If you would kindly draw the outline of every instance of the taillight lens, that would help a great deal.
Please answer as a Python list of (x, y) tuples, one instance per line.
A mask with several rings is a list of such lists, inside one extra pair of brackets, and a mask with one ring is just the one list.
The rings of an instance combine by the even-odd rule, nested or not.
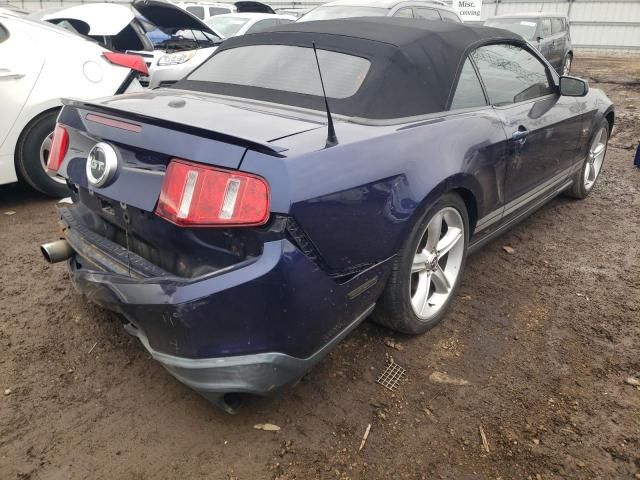
[(143, 57), (136, 55), (112, 52), (103, 52), (103, 56), (112, 64), (124, 67), (129, 68), (146, 76), (150, 75), (148, 69)]
[(234, 172), (192, 163), (181, 160), (173, 159), (167, 168), (156, 212), (161, 217), (180, 226), (237, 226), (262, 225), (269, 219), (269, 187), (266, 181), (259, 177), (241, 172)]
[(47, 162), (47, 169), (54, 172), (58, 171), (68, 150), (69, 142), (69, 135), (65, 128), (61, 124), (56, 124), (54, 131), (52, 143)]

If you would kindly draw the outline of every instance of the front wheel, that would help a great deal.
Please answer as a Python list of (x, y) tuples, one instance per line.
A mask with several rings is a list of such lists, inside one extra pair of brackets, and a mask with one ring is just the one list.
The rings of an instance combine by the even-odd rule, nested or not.
[(380, 304), (373, 317), (374, 321), (399, 332), (409, 334), (419, 334), (428, 330), (441, 321), (459, 285), (466, 261), (469, 232), (469, 221), (465, 204), (458, 195), (450, 193), (443, 196), (421, 219), (413, 228), (406, 243), (393, 262), (391, 275), (381, 299)]
[(608, 144), (609, 132), (609, 123), (604, 119), (595, 130), (595, 133), (592, 139), (587, 157), (582, 168), (574, 175), (573, 181), (573, 185), (566, 194), (574, 198), (584, 199), (592, 190), (600, 174), (604, 161)]

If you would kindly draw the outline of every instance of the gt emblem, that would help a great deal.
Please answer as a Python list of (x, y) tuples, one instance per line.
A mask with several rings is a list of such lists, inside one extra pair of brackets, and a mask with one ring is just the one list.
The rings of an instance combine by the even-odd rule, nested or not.
[(115, 149), (108, 144), (102, 142), (95, 145), (90, 151), (87, 158), (86, 167), (86, 173), (89, 184), (98, 187), (106, 186), (114, 177), (117, 171), (118, 163), (118, 158)]

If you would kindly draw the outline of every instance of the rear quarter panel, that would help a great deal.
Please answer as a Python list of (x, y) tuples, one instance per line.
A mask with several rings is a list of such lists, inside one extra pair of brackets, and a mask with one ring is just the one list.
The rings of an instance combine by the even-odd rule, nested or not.
[(506, 139), (503, 127), (492, 109), (454, 114), (412, 124), (397, 126), (369, 126), (338, 122), (336, 129), (340, 145), (306, 154), (294, 155), (301, 144), (323, 144), (325, 132), (320, 129), (294, 136), (277, 144), (289, 148), (292, 154), (277, 166), (273, 160), (248, 153), (240, 168), (265, 176), (272, 186), (272, 205), (274, 210), (289, 211), (312, 241), (330, 270), (338, 272), (381, 261), (395, 254), (404, 242), (408, 231), (422, 212), (434, 204), (442, 194), (458, 188), (465, 189), (472, 194), (476, 204), (473, 216), (478, 219), (502, 205), (502, 187), (504, 174)]

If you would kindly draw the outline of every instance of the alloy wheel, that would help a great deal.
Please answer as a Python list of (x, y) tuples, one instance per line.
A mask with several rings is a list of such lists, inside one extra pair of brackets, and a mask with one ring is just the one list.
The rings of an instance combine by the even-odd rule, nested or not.
[(411, 302), (414, 313), (422, 320), (427, 321), (435, 317), (447, 302), (456, 284), (464, 257), (465, 235), (463, 219), (459, 211), (452, 207), (446, 207), (436, 213), (429, 222), (423, 233), (412, 262), (411, 270), (410, 289)]
[(58, 183), (64, 184), (65, 180), (59, 176), (52, 172), (47, 169), (47, 163), (51, 149), (53, 141), (53, 132), (51, 132), (43, 141), (40, 148), (40, 164), (44, 171), (50, 178)]
[(608, 138), (608, 130), (606, 126), (602, 126), (595, 136), (588, 153), (587, 161), (585, 162), (584, 183), (585, 190), (588, 191), (593, 187), (599, 175), (603, 164), (607, 146)]

